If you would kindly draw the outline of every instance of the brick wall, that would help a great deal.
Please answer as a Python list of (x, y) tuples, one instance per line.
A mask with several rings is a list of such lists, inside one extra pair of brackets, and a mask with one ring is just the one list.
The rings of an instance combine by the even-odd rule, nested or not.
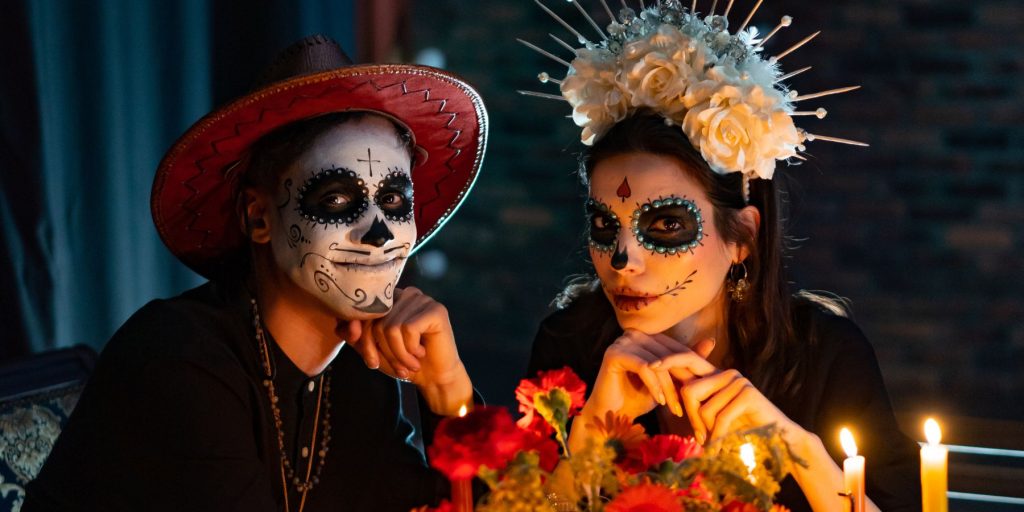
[[(830, 290), (851, 298), (859, 324), (873, 341), (897, 407), (902, 410), (1024, 419), (1024, 408), (1015, 398), (1024, 394), (1024, 256), (1024, 90), (1024, 3), (1018, 0), (838, 1), (822, 3), (768, 0), (754, 20), (769, 30), (784, 13), (794, 16), (795, 24), (774, 39), (768, 51), (785, 48), (817, 29), (825, 31), (817, 40), (782, 61), (787, 70), (814, 64), (815, 70), (791, 81), (801, 93), (860, 83), (864, 90), (820, 102), (832, 113), (826, 120), (799, 119), (812, 132), (869, 141), (870, 150), (812, 142), (810, 162), (782, 171), (794, 179), (792, 236), (803, 239), (792, 261), (792, 276), (800, 287)], [(480, 181), (460, 213), (431, 245), (449, 259), (448, 273), (436, 280), (412, 274), (418, 284), (450, 306), (463, 354), (475, 379), (492, 401), (510, 403), (512, 388), (523, 370), (535, 328), (567, 275), (583, 269), (580, 189), (572, 175), (579, 131), (561, 116), (569, 113), (563, 103), (517, 96), (515, 89), (551, 90), (534, 79), (539, 71), (559, 72), (556, 65), (515, 43), (517, 36), (555, 48), (546, 35), (559, 29), (529, 0), (433, 0), (417, 2), (413, 39), (417, 48), (437, 47), (446, 55), (448, 68), (464, 75), (481, 90), (491, 112), (491, 142)], [(563, 1), (545, 2), (566, 17), (579, 15)], [(745, 15), (753, 1), (737, 0), (733, 16)], [(591, 11), (605, 23), (596, 0)]]

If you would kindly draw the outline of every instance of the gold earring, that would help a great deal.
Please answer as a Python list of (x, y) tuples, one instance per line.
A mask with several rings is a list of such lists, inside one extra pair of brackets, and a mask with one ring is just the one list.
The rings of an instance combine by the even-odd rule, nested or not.
[(729, 271), (727, 291), (731, 299), (735, 302), (744, 302), (748, 297), (748, 293), (750, 288), (750, 284), (747, 278), (748, 274), (744, 261), (731, 266)]

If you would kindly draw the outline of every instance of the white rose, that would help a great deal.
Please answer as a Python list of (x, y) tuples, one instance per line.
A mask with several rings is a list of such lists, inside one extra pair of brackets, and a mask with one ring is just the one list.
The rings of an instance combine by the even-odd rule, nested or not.
[(563, 95), (573, 108), (573, 120), (579, 126), (584, 128), (582, 136), (583, 143), (589, 145), (627, 115), (629, 107), (629, 96), (617, 83), (618, 69), (613, 59), (598, 51), (580, 50), (580, 56), (573, 61), (570, 73), (562, 83), (561, 90)]
[(635, 107), (645, 106), (653, 108), (667, 116), (673, 116), (686, 108), (683, 98), (689, 84), (694, 78), (692, 71), (689, 67), (661, 52), (652, 52), (647, 54), (626, 73), (627, 87), (632, 93), (631, 104)]
[(790, 116), (782, 109), (772, 109), (773, 101), (755, 87), (746, 91), (736, 86), (726, 85), (713, 94), (709, 100), (691, 109), (684, 118), (683, 129), (691, 141), (714, 171), (720, 174), (739, 172), (769, 180), (774, 172), (776, 159), (792, 157), (798, 142), (798, 136)]

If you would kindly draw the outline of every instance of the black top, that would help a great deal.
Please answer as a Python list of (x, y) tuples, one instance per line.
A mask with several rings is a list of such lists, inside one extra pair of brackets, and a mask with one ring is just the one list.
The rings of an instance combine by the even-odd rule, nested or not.
[[(209, 283), (170, 300), (154, 300), (134, 314), (107, 344), (74, 412), (38, 478), (28, 485), (23, 511), (243, 510), (252, 512), (284, 510), (279, 448), (251, 319), (249, 296), (242, 287)], [(434, 503), (448, 494), (445, 478), (428, 467), (422, 453), (411, 443), (413, 429), (402, 413), (401, 389), (397, 380), (365, 367), (359, 354), (346, 346), (330, 367), (331, 438), (319, 484), (309, 491), (304, 511), (347, 510), (408, 511), (411, 507)], [(304, 476), (309, 458), (316, 455), (300, 449), (311, 445), (321, 376), (307, 377), (268, 339), (276, 369), (275, 383), (284, 425), (286, 449), (298, 475)], [(429, 440), (438, 419), (421, 403), (425, 438)], [(289, 508), (299, 510), (300, 495), (290, 485)]]
[[(841, 426), (849, 426), (857, 435), (859, 453), (866, 457), (866, 494), (884, 511), (920, 511), (919, 453), (917, 444), (903, 434), (896, 422), (873, 349), (859, 329), (851, 320), (829, 313), (803, 300), (794, 302), (794, 322), (797, 335), (806, 342), (811, 363), (798, 399), (767, 397), (792, 420), (819, 437), (841, 468), (845, 457), (837, 440)], [(579, 298), (566, 309), (555, 312), (542, 322), (533, 345), (527, 374), (569, 366), (592, 388), (606, 350), (622, 332), (615, 319), (613, 309), (602, 293), (590, 293)], [(793, 477), (787, 477), (776, 500), (794, 512), (811, 511), (810, 507)], [(656, 413), (652, 412), (636, 420), (650, 433), (658, 433), (660, 428)]]

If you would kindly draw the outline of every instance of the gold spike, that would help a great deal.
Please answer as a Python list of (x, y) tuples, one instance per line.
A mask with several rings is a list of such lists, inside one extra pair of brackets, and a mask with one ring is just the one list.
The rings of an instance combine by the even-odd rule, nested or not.
[(640, 2), (641, 10), (642, 10), (646, 9), (645, 2), (644, 4), (644, 0), (639, 0)]
[(806, 140), (812, 142), (818, 140), (843, 144), (865, 147), (869, 147), (869, 144), (863, 142), (847, 139), (808, 133), (804, 133)]
[(623, 7), (623, 9), (628, 9), (629, 7), (626, 3), (626, 1), (625, 0), (621, 0), (621, 3)]
[(696, 12), (697, 4), (697, 0), (693, 0), (692, 3), (691, 10), (691, 14), (695, 14)]
[(769, 59), (769, 63), (773, 63), (777, 62), (786, 56), (790, 54), (798, 49), (819, 35), (820, 35), (821, 31), (817, 31), (802, 40), (785, 51)]
[(540, 0), (535, 0), (535, 3), (543, 9), (548, 14), (569, 31), (576, 36), (580, 44), (587, 44), (591, 42), (586, 38), (560, 17), (543, 4)]
[(791, 157), (798, 159), (802, 161), (807, 161), (807, 158), (804, 157), (798, 154), (795, 154)]
[(848, 87), (840, 88), (804, 95), (799, 95), (792, 99), (793, 102), (797, 102), (812, 99), (819, 98), (825, 96), (846, 93), (862, 88), (858, 85)]
[(597, 32), (603, 40), (607, 40), (608, 38), (606, 34), (602, 30), (599, 26), (589, 14), (582, 6), (578, 0), (570, 0), (570, 3), (574, 5), (577, 9), (586, 19)]
[(723, 15), (723, 16), (727, 18), (733, 6), (734, 2), (734, 0), (729, 0), (729, 2)]
[(755, 14), (761, 6), (764, 0), (758, 0), (757, 2), (745, 20), (742, 24), (737, 31), (737, 34), (741, 32), (748, 26)]
[(608, 15), (612, 22), (616, 22), (616, 18), (612, 11), (605, 0), (600, 0), (600, 2)]
[(715, 12), (718, 2), (718, 0), (714, 0), (710, 11), (709, 14), (709, 16), (713, 16)]
[(563, 47), (570, 51), (574, 53), (574, 56), (576, 53), (576, 49), (575, 49), (570, 45), (564, 41), (552, 34), (548, 35)]
[(565, 98), (559, 95), (550, 94), (532, 91), (524, 90), (518, 90), (517, 92), (522, 95), (535, 97), (554, 100), (564, 102), (568, 102)]
[(775, 80), (775, 84), (782, 81), (787, 80), (801, 74), (813, 68), (812, 66), (808, 66), (803, 68), (789, 73), (782, 76)]
[(518, 41), (529, 48), (567, 67), (570, 67), (570, 64), (564, 60), (529, 42), (519, 38), (517, 38), (517, 42)]
[(779, 24), (756, 45), (756, 47), (760, 47), (783, 28), (788, 27), (792, 24), (792, 17), (787, 15), (788, 16), (783, 16)]
[(789, 115), (794, 116), (815, 116), (820, 119), (824, 119), (827, 115), (827, 110), (823, 108), (819, 108), (814, 111), (796, 111)]

